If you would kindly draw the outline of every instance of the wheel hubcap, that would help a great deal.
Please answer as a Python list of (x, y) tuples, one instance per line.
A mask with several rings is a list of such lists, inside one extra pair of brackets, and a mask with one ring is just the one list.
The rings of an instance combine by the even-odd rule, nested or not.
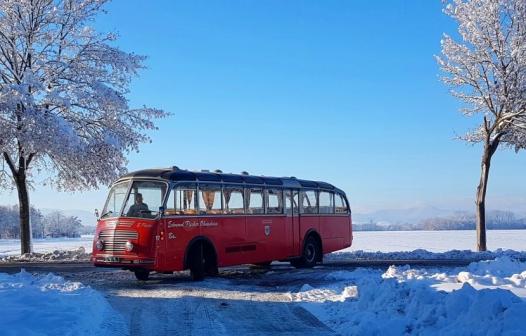
[(314, 258), (315, 254), (315, 249), (313, 245), (308, 245), (306, 251), (306, 259), (308, 262), (312, 262)]

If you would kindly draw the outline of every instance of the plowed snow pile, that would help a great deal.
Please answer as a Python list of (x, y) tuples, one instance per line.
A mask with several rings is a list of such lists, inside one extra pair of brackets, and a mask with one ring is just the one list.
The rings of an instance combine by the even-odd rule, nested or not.
[(90, 261), (91, 254), (85, 251), (84, 247), (80, 247), (74, 250), (56, 250), (52, 252), (42, 253), (30, 253), (19, 255), (11, 255), (3, 257), (0, 257), (0, 263), (25, 262), (86, 262)]
[(402, 335), (406, 334), (469, 335), (526, 335), (526, 263), (514, 260), (507, 257), (502, 257), (492, 261), (472, 263), (466, 268), (432, 269), (413, 269), (408, 266), (402, 267), (391, 266), (387, 271), (368, 269), (360, 269), (353, 271), (336, 271), (327, 275), (330, 285), (315, 288), (305, 284), (299, 292), (291, 293), (291, 300), (298, 302), (334, 330), (343, 335)]
[(1, 335), (122, 335), (127, 334), (126, 326), (120, 315), (113, 310), (102, 294), (77, 282), (66, 281), (62, 278), (51, 274), (34, 276), (23, 271), (14, 275), (0, 273), (0, 325), (2, 325)]

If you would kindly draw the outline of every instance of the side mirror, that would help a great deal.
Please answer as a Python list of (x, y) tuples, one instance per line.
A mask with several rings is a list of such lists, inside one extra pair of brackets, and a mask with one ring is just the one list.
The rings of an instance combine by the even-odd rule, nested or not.
[(158, 210), (159, 217), (163, 217), (165, 212), (165, 208), (164, 206), (160, 206)]
[(94, 213), (97, 219), (100, 217), (98, 209), (97, 210), (96, 208)]

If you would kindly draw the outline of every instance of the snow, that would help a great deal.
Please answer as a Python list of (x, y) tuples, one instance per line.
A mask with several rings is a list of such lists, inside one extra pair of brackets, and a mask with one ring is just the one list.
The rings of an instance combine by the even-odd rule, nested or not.
[(466, 268), (414, 269), (408, 266), (399, 267), (391, 266), (385, 271), (366, 268), (361, 268), (354, 271), (336, 271), (325, 275), (328, 281), (327, 285), (313, 287), (306, 283), (298, 292), (290, 293), (292, 301), (297, 302), (334, 330), (343, 335), (391, 335), (414, 334), (473, 335), (523, 335), (526, 331), (526, 326), (523, 322), (526, 318), (526, 263), (505, 257), (494, 260), (472, 263)]
[[(365, 253), (373, 252), (410, 252), (414, 256), (416, 250), (434, 252), (460, 251), (463, 253), (475, 247), (475, 231), (372, 231), (370, 232), (354, 232), (353, 246), (339, 252), (354, 252), (353, 257), (365, 256)], [(82, 246), (87, 254), (92, 252), (93, 235), (85, 235), (80, 238), (59, 238), (33, 239), (34, 252), (44, 254), (53, 252), (57, 250), (76, 250)], [(525, 251), (526, 230), (488, 230), (487, 234), (488, 240), (488, 248), (493, 251), (504, 251), (508, 249), (519, 251)], [(0, 239), (0, 258), (11, 255), (18, 255), (20, 251), (20, 240), (6, 240)], [(420, 253), (419, 258), (435, 258), (441, 255), (434, 253)], [(383, 257), (392, 259), (408, 259), (401, 255), (397, 258), (391, 254)], [(444, 258), (453, 256), (452, 254), (440, 256)]]
[[(222, 269), (220, 278), (211, 278), (199, 283), (188, 282), (187, 275), (175, 275), (186, 279), (181, 282), (162, 280), (168, 275), (155, 275), (160, 279), (138, 285), (130, 272), (117, 270), (63, 275), (95, 286), (101, 293), (75, 281), (69, 281), (52, 274), (33, 275), (23, 272), (13, 275), (0, 274), (0, 321), (11, 326), (7, 335), (29, 334), (126, 335), (140, 312), (141, 327), (138, 334), (147, 334), (158, 326), (168, 330), (178, 320), (199, 330), (213, 326), (227, 335), (233, 330), (253, 330), (257, 334), (290, 328), (305, 328), (305, 334), (331, 334), (315, 325), (308, 324), (287, 305), (299, 306), (314, 316), (325, 325), (341, 335), (398, 335), (402, 334), (485, 335), (522, 335), (526, 333), (526, 258), (526, 250), (515, 242), (526, 237), (526, 231), (489, 231), (489, 240), (496, 249), (481, 253), (470, 250), (472, 232), (461, 231), (417, 232), (355, 232), (354, 247), (325, 256), (325, 261), (365, 260), (466, 259), (475, 261), (464, 267), (433, 267), (393, 266), (382, 268), (317, 267), (311, 270), (297, 270), (283, 263), (276, 263), (269, 272), (236, 275), (239, 269)], [(18, 241), (0, 241), (0, 261), (54, 261), (87, 260), (91, 248), (92, 236), (79, 239), (48, 239), (34, 242), (36, 253), (30, 256), (17, 256)], [(276, 322), (271, 316), (282, 316)]]
[[(375, 252), (412, 251), (418, 249), (424, 249), (433, 252), (445, 252), (449, 250), (470, 250), (476, 248), (476, 230), (459, 230), (453, 231), (446, 230), (442, 231), (354, 231), (353, 247), (345, 251), (352, 251), (361, 250), (369, 252)], [(526, 230), (487, 230), (487, 244), (489, 250), (504, 249), (510, 249), (518, 251), (525, 250)]]
[(386, 252), (368, 252), (360, 250), (348, 252), (345, 252), (349, 250), (338, 251), (325, 256), (324, 261), (332, 262), (337, 261), (375, 260), (461, 260), (476, 261), (493, 259), (504, 256), (516, 258), (517, 259), (526, 260), (526, 251), (505, 250), (499, 249), (493, 251), (477, 252), (469, 250), (452, 250), (444, 252), (436, 253), (421, 249), (410, 251)]
[(126, 327), (122, 318), (109, 304), (102, 294), (77, 282), (66, 281), (62, 278), (51, 274), (43, 275), (32, 275), (24, 271), (14, 275), (0, 273), (0, 323), (3, 327), (2, 335), (114, 335), (118, 333), (124, 334)]
[(14, 239), (4, 240), (0, 240), (0, 263), (5, 262), (62, 262), (89, 261), (92, 249), (93, 235), (85, 235), (80, 238), (58, 238), (34, 239), (33, 244), (34, 252), (30, 254), (20, 255), (20, 241)]
[[(57, 250), (76, 250), (82, 247), (87, 254), (92, 252), (93, 235), (84, 235), (79, 238), (57, 238), (35, 239), (32, 240), (34, 252), (44, 254), (53, 252)], [(20, 253), (20, 240), (16, 239), (0, 239), (0, 256), (19, 255)]]
[(86, 253), (84, 247), (80, 247), (75, 250), (56, 250), (52, 252), (44, 253), (31, 253), (20, 255), (11, 255), (3, 257), (0, 257), (0, 263), (21, 262), (88, 262), (92, 254)]

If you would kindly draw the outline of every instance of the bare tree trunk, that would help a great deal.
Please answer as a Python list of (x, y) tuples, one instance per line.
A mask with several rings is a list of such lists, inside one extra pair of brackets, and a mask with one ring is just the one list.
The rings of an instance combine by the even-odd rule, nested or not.
[(10, 169), (17, 188), (19, 201), (20, 236), (21, 244), (21, 254), (27, 253), (31, 253), (31, 237), (29, 196), (27, 186), (27, 179), (26, 170), (35, 154), (31, 154), (26, 161), (22, 153), (20, 153), (18, 163), (18, 170), (17, 168), (9, 155), (4, 152), (3, 156)]
[(492, 157), (498, 147), (500, 140), (500, 134), (496, 139), (490, 142), (489, 141), (485, 143), (481, 164), (481, 173), (479, 185), (478, 184), (476, 195), (476, 220), (477, 242), (477, 251), (487, 251), (486, 238), (485, 206), (485, 200), (491, 162)]
[(19, 170), (19, 172), (15, 179), (18, 193), (19, 203), (20, 232), (21, 248), (21, 252), (22, 254), (31, 252), (31, 234), (30, 223), (29, 198), (26, 181), (25, 170)]

